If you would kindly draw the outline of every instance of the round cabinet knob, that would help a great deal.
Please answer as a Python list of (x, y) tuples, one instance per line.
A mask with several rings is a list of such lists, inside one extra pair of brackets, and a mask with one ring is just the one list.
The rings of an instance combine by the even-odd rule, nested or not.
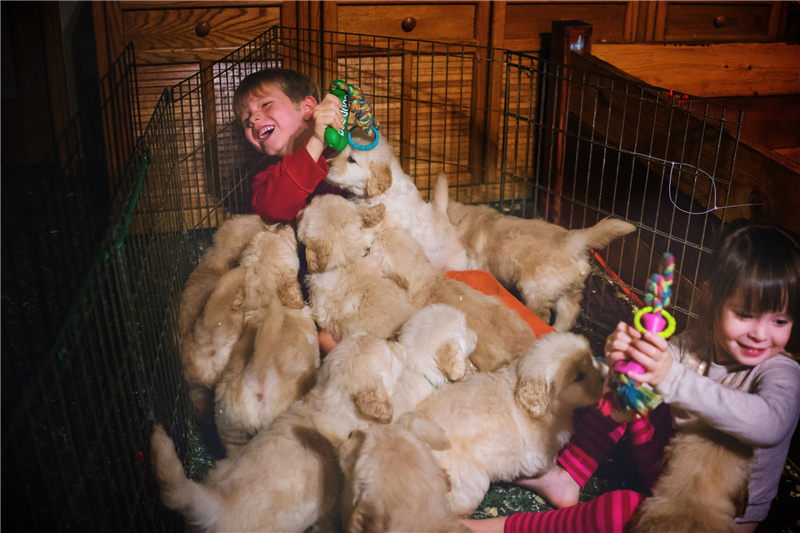
[(724, 15), (720, 15), (714, 18), (714, 26), (718, 28), (722, 27), (726, 24), (727, 20), (725, 16)]
[(406, 17), (402, 22), (402, 29), (406, 32), (410, 32), (415, 28), (416, 24), (416, 19), (413, 17)]
[(201, 37), (205, 37), (209, 34), (211, 30), (211, 26), (209, 22), (205, 21), (200, 21), (196, 26), (195, 30), (197, 35)]

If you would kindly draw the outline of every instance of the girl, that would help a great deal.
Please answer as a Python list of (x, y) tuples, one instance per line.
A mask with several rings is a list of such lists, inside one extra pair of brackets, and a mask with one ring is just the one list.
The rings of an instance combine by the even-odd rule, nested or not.
[(474, 531), (553, 531), (600, 532), (623, 531), (644, 494), (625, 490), (614, 491), (578, 505), (579, 490), (626, 431), (634, 448), (633, 457), (646, 485), (652, 487), (659, 470), (663, 449), (674, 432), (708, 425), (754, 447), (755, 456), (749, 486), (749, 502), (744, 515), (736, 518), (736, 532), (752, 532), (766, 516), (775, 494), (800, 411), (800, 366), (787, 353), (797, 351), (798, 332), (793, 326), (800, 314), (800, 242), (795, 234), (775, 226), (737, 221), (726, 226), (713, 255), (707, 291), (708, 309), (700, 328), (688, 330), (668, 342), (658, 335), (642, 334), (636, 329), (622, 322), (606, 341), (605, 354), (609, 367), (623, 359), (632, 359), (644, 367), (644, 373), (629, 376), (652, 387), (664, 398), (664, 403), (642, 418), (624, 425), (604, 416), (592, 408), (576, 423), (574, 436), (558, 457), (558, 466), (540, 478), (517, 481), (537, 491), (559, 509), (538, 513), (520, 513), (494, 519), (463, 522)]

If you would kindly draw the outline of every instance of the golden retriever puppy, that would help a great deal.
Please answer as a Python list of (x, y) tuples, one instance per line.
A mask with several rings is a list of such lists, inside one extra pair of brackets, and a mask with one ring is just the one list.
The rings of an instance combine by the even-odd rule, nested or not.
[(466, 318), (463, 313), (453, 307), (442, 304), (431, 304), (418, 311), (401, 329), (396, 343), (400, 358), (403, 362), (403, 370), (395, 386), (392, 401), (395, 421), (402, 414), (413, 410), (419, 401), (448, 383), (464, 379), (470, 364), (469, 357), (476, 345), (477, 339), (475, 333), (467, 327)]
[(260, 431), (233, 457), (220, 460), (201, 483), (187, 478), (171, 440), (161, 426), (156, 426), (151, 439), (154, 468), (163, 505), (182, 514), (190, 531), (303, 531), (312, 526), (318, 531), (336, 531), (340, 523), (339, 496), (342, 486), (342, 476), (337, 457), (337, 449), (352, 431), (366, 428), (370, 422), (389, 423), (392, 418), (391, 394), (400, 370), (400, 364), (385, 340), (366, 335), (347, 337), (327, 355), (319, 369), (317, 383), (306, 395), (277, 417), (269, 427)]
[(426, 260), (420, 246), (404, 230), (378, 225), (371, 249), (371, 255), (379, 261), (381, 273), (408, 291), (408, 296), (416, 306), (443, 304), (456, 308), (465, 315), (468, 328), (476, 334), (476, 345), (470, 356), (471, 363), (480, 371), (491, 371), (526, 352), (535, 341), (535, 337), (527, 323), (514, 311), (510, 309), (495, 296), (486, 295), (461, 282), (449, 278)]
[(184, 376), (190, 387), (189, 393), (194, 415), (199, 419), (205, 421), (213, 420), (214, 390), (235, 346), (241, 337), (244, 327), (244, 268), (235, 267), (220, 276), (216, 286), (206, 301), (202, 312), (191, 328), (181, 338), (181, 351)]
[(314, 383), (316, 371), (320, 362), (317, 330), (309, 309), (305, 307), (301, 289), (297, 278), (299, 267), (297, 244), (293, 229), (288, 226), (270, 226), (267, 230), (256, 235), (242, 255), (241, 267), (245, 272), (245, 298), (243, 306), (246, 312), (246, 323), (243, 334), (232, 351), (230, 359), (216, 388), (216, 400), (215, 419), (220, 438), (229, 456), (248, 441), (257, 431), (268, 426), (272, 420), (307, 392)]
[(487, 295), (462, 282), (450, 279), (442, 274), (436, 282), (430, 286), (427, 303), (440, 303), (452, 306), (463, 312), (467, 320), (467, 327), (476, 333), (477, 340), (475, 348), (470, 355), (470, 360), (479, 372), (492, 371), (526, 353), (536, 341), (535, 336), (526, 322), (514, 311), (508, 307), (496, 296)]
[(369, 208), (357, 205), (339, 196), (325, 195), (316, 197), (299, 213), (297, 226), (298, 238), (305, 246), (308, 269), (305, 282), (309, 290), (309, 304), (314, 318), (319, 326), (330, 331), (335, 339), (340, 340), (350, 335), (368, 333), (384, 338), (392, 336), (419, 309), (409, 299), (404, 288), (382, 274), (378, 261), (369, 253), (374, 236), (372, 228), (383, 216), (384, 206)]
[(472, 267), (463, 246), (459, 241), (457, 234), (446, 213), (447, 202), (429, 203), (424, 201), (412, 179), (402, 169), (389, 144), (382, 137), (377, 146), (370, 150), (356, 150), (348, 146), (330, 162), (330, 169), (326, 180), (351, 193), (357, 202), (369, 206), (385, 204), (387, 224), (407, 230), (417, 242), (419, 242), (430, 261), (435, 267), (445, 270), (465, 270)]
[(190, 384), (190, 396), (196, 415), (203, 420), (213, 418), (213, 391), (221, 373), (227, 363), (231, 350), (241, 334), (244, 320), (243, 302), (244, 298), (244, 272), (236, 268), (239, 264), (242, 252), (256, 234), (265, 230), (266, 226), (257, 215), (238, 215), (224, 222), (215, 234), (212, 243), (188, 278), (181, 296), (179, 308), (179, 340), (181, 360), (185, 379)]
[(744, 514), (748, 501), (748, 487), (753, 451), (751, 447), (724, 433), (709, 428), (697, 433), (679, 433), (667, 447), (664, 468), (653, 490), (653, 496), (644, 500), (638, 507), (632, 520), (631, 526), (634, 533), (698, 533), (713, 532), (722, 533), (735, 531), (735, 517)]
[(477, 344), (469, 359), (479, 371), (492, 370), (527, 351), (536, 338), (525, 321), (496, 297), (484, 294), (458, 281), (452, 280), (428, 261), (420, 245), (407, 231), (384, 223), (381, 204), (368, 208), (333, 195), (316, 197), (300, 214), (298, 224), (298, 238), (305, 244), (309, 274), (306, 278), (312, 310), (318, 324), (331, 330), (335, 336), (364, 331), (387, 337), (393, 334), (412, 314), (426, 305), (441, 303), (452, 306), (465, 314), (468, 328), (477, 334)]
[(395, 423), (387, 425), (374, 424), (363, 430), (355, 430), (339, 448), (339, 461), (345, 479), (342, 497), (342, 512), (343, 526), (348, 533), (376, 532), (470, 532), (460, 522), (457, 515), (448, 509), (446, 495), (450, 488), (449, 480), (432, 455), (431, 449), (444, 450), (450, 445), (440, 427), (422, 418), (410, 419), (408, 412)]
[(552, 468), (559, 452), (571, 436), (573, 411), (578, 408), (597, 404), (601, 396), (605, 369), (593, 356), (587, 340), (576, 334), (555, 332), (543, 336), (525, 355), (493, 372), (472, 374), (427, 397), (417, 405), (415, 411), (443, 428), (452, 448), (434, 452), (437, 461), (448, 474), (452, 484), (448, 497), (449, 508), (461, 516), (470, 515), (481, 502), (492, 481), (538, 476)]
[[(480, 269), (488, 271), (504, 284), (516, 288), (526, 306), (546, 323), (550, 323), (551, 311), (555, 312), (554, 328), (558, 331), (567, 331), (572, 328), (579, 313), (585, 282), (590, 272), (589, 250), (603, 248), (613, 240), (633, 232), (636, 226), (622, 220), (607, 218), (588, 228), (572, 230), (538, 219), (525, 219), (501, 213), (486, 205), (468, 205), (449, 201), (447, 212), (471, 261)], [(435, 198), (447, 198), (446, 181), (442, 176), (437, 184)]]

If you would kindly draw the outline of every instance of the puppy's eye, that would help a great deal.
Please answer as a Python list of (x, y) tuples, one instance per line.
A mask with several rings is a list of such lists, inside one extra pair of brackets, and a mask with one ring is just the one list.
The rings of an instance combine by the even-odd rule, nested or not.
[(349, 163), (353, 163), (357, 162), (351, 157), (353, 156), (348, 156), (347, 161)]
[(585, 378), (585, 374), (582, 372), (578, 372), (576, 376), (574, 381), (580, 383), (578, 382), (582, 382)]

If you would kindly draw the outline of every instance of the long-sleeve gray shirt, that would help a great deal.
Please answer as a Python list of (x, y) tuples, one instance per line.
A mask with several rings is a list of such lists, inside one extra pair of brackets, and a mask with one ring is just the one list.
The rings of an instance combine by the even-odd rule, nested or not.
[(667, 376), (655, 389), (671, 407), (674, 428), (678, 431), (689, 430), (700, 425), (710, 426), (754, 447), (754, 459), (749, 486), (749, 503), (744, 515), (738, 521), (762, 521), (767, 515), (772, 500), (775, 496), (792, 437), (800, 415), (800, 365), (786, 355), (778, 355), (753, 367), (744, 366), (737, 363), (722, 365), (714, 363), (714, 347), (708, 336), (696, 331), (687, 331), (669, 341), (677, 364), (673, 364)]

